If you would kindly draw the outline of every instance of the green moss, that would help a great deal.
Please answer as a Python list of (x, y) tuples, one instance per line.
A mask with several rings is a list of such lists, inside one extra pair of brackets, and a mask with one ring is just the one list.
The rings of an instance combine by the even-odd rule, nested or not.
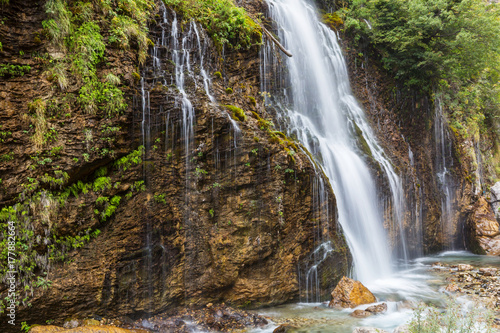
[(247, 118), (243, 110), (235, 106), (231, 105), (225, 105), (225, 106), (228, 110), (232, 112), (233, 119), (241, 121), (246, 121)]
[(237, 7), (232, 0), (163, 0), (166, 5), (171, 7), (183, 15), (185, 19), (192, 19), (198, 21), (205, 29), (219, 50), (225, 45), (235, 49), (248, 49), (254, 45), (260, 45), (262, 42), (262, 30), (259, 24), (255, 23), (243, 8)]
[(343, 20), (341, 19), (337, 13), (326, 13), (328, 14), (324, 14), (322, 17), (323, 22), (329, 26), (329, 27), (334, 29), (337, 30), (344, 24)]
[(221, 72), (217, 71), (214, 73), (214, 75), (215, 77), (221, 79), (222, 77), (222, 76)]
[(135, 82), (139, 82), (141, 80), (141, 76), (136, 72), (134, 72), (133, 71), (132, 76)]
[(256, 99), (252, 96), (247, 96), (250, 102), (253, 106), (256, 106)]
[(229, 87), (225, 89), (225, 92), (228, 94), (232, 94), (233, 93), (233, 89)]

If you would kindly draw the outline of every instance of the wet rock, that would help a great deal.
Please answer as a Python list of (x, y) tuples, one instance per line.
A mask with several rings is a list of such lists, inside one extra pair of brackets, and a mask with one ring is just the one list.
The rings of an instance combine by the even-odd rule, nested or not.
[(499, 212), (500, 204), (500, 182), (496, 182), (490, 189), (491, 192), (489, 201), (495, 214), (496, 219), (500, 219), (500, 210)]
[(373, 313), (383, 313), (387, 311), (387, 305), (386, 303), (383, 303), (375, 305), (369, 307), (365, 309), (365, 311)]
[(353, 280), (344, 276), (335, 288), (331, 293), (332, 299), (329, 304), (329, 307), (346, 308), (353, 308), (360, 305), (372, 303), (376, 302), (376, 298), (361, 282)]
[(480, 267), (479, 272), (485, 276), (493, 276), (497, 274), (498, 270), (497, 268), (487, 267), (485, 268), (481, 268)]
[(349, 315), (356, 318), (365, 318), (372, 315), (372, 313), (368, 311), (358, 309), (354, 311)]
[(451, 292), (457, 292), (459, 289), (458, 285), (454, 283), (449, 283), (451, 284), (448, 284), (445, 288), (446, 291)]
[(79, 326), (80, 326), (80, 322), (76, 319), (72, 318), (67, 320), (66, 320), (63, 325), (63, 327), (68, 329), (71, 328), (75, 328)]
[(466, 228), (466, 240), (471, 251), (478, 254), (484, 254), (496, 256), (500, 255), (500, 235), (499, 224), (491, 207), (484, 197), (481, 197), (476, 203), (467, 221)]
[(273, 333), (284, 333), (288, 332), (293, 328), (295, 328), (291, 325), (289, 324), (283, 324), (277, 327), (277, 328), (273, 330)]
[(457, 267), (458, 271), (462, 271), (461, 272), (465, 271), (469, 271), (473, 269), (473, 266), (466, 264), (461, 264), (457, 265)]
[(370, 327), (358, 327), (353, 330), (353, 333), (390, 333), (386, 331), (378, 328)]

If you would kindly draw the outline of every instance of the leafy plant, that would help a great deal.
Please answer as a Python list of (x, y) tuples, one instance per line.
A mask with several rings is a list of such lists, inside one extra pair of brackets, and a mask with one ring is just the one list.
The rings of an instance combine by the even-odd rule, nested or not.
[(0, 64), (0, 77), (9, 76), (24, 76), (24, 74), (28, 73), (31, 71), (31, 67), (28, 65), (22, 65), (4, 64)]
[(163, 0), (165, 4), (174, 8), (179, 12), (183, 13), (185, 17), (194, 19), (202, 25), (213, 40), (217, 47), (221, 49), (225, 45), (237, 49), (247, 49), (254, 45), (259, 45), (262, 41), (262, 34), (261, 27), (248, 15), (244, 9), (236, 6), (232, 0)]

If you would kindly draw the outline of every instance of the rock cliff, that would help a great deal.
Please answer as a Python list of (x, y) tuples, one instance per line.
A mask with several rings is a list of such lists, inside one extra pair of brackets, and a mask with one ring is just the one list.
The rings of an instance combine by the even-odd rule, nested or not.
[[(335, 199), (330, 189), (326, 202), (319, 197), (318, 186), (328, 182), (300, 145), (274, 129), (271, 118), (262, 104), (260, 94), (259, 50), (255, 47), (245, 52), (225, 50), (222, 57), (199, 26), (195, 26), (156, 2), (149, 25), (149, 56), (141, 66), (136, 46), (126, 49), (106, 47), (104, 61), (97, 63), (97, 74), (105, 83), (110, 73), (119, 78), (126, 106), (121, 114), (110, 115), (100, 111), (89, 113), (80, 101), (82, 82), (71, 78), (63, 90), (57, 76), (46, 72), (55, 59), (65, 59), (64, 51), (55, 51), (46, 36), (41, 22), (48, 19), (45, 4), (13, 0), (2, 8), (6, 24), (0, 25), (0, 39), (3, 45), (0, 63), (30, 66), (24, 75), (8, 74), (0, 80), (1, 136), (0, 152), (2, 223), (14, 220), (17, 230), (16, 250), (20, 256), (18, 283), (21, 299), (16, 320), (33, 324), (53, 320), (58, 324), (68, 317), (104, 316), (136, 318), (160, 312), (173, 307), (220, 302), (246, 307), (255, 307), (286, 302), (305, 296), (308, 290), (303, 279), (314, 262), (311, 254), (323, 239), (332, 240), (328, 257), (318, 269), (318, 280), (325, 295), (347, 271), (351, 261), (348, 250), (335, 216)], [(249, 10), (261, 11), (261, 2), (248, 3)], [(104, 24), (100, 29), (105, 41), (109, 39), (109, 32)], [(4, 297), (8, 289), (4, 275), (0, 290)], [(177, 75), (186, 75), (182, 88), (175, 79)], [(2, 258), (2, 274), (6, 273), (6, 257)], [(176, 55), (182, 54), (182, 63), (173, 61)], [(76, 4), (70, 1), (70, 9), (76, 13)]]

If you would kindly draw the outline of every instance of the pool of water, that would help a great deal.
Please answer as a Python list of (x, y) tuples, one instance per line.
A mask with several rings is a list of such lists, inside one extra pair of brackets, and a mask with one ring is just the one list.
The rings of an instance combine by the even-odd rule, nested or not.
[[(335, 310), (327, 307), (328, 303), (302, 303), (290, 304), (264, 309), (257, 310), (256, 312), (269, 318), (274, 322), (264, 328), (249, 330), (253, 333), (273, 332), (280, 322), (288, 322), (294, 326), (298, 327), (295, 332), (312, 332), (324, 333), (328, 332), (343, 333), (351, 333), (355, 327), (376, 327), (391, 332), (397, 327), (409, 321), (413, 315), (413, 308), (422, 302), (439, 307), (444, 307), (449, 297), (443, 290), (446, 283), (445, 279), (447, 275), (437, 270), (431, 269), (432, 264), (439, 262), (450, 265), (462, 263), (483, 267), (500, 267), (500, 257), (492, 257), (475, 255), (464, 251), (454, 251), (416, 259), (407, 264), (395, 274), (365, 284), (377, 298), (378, 301), (387, 303), (388, 309), (386, 313), (372, 316), (361, 319), (355, 318), (349, 315), (354, 309)], [(466, 305), (469, 301), (464, 297), (457, 297), (456, 301)], [(365, 309), (369, 305), (362, 305), (355, 309)]]

